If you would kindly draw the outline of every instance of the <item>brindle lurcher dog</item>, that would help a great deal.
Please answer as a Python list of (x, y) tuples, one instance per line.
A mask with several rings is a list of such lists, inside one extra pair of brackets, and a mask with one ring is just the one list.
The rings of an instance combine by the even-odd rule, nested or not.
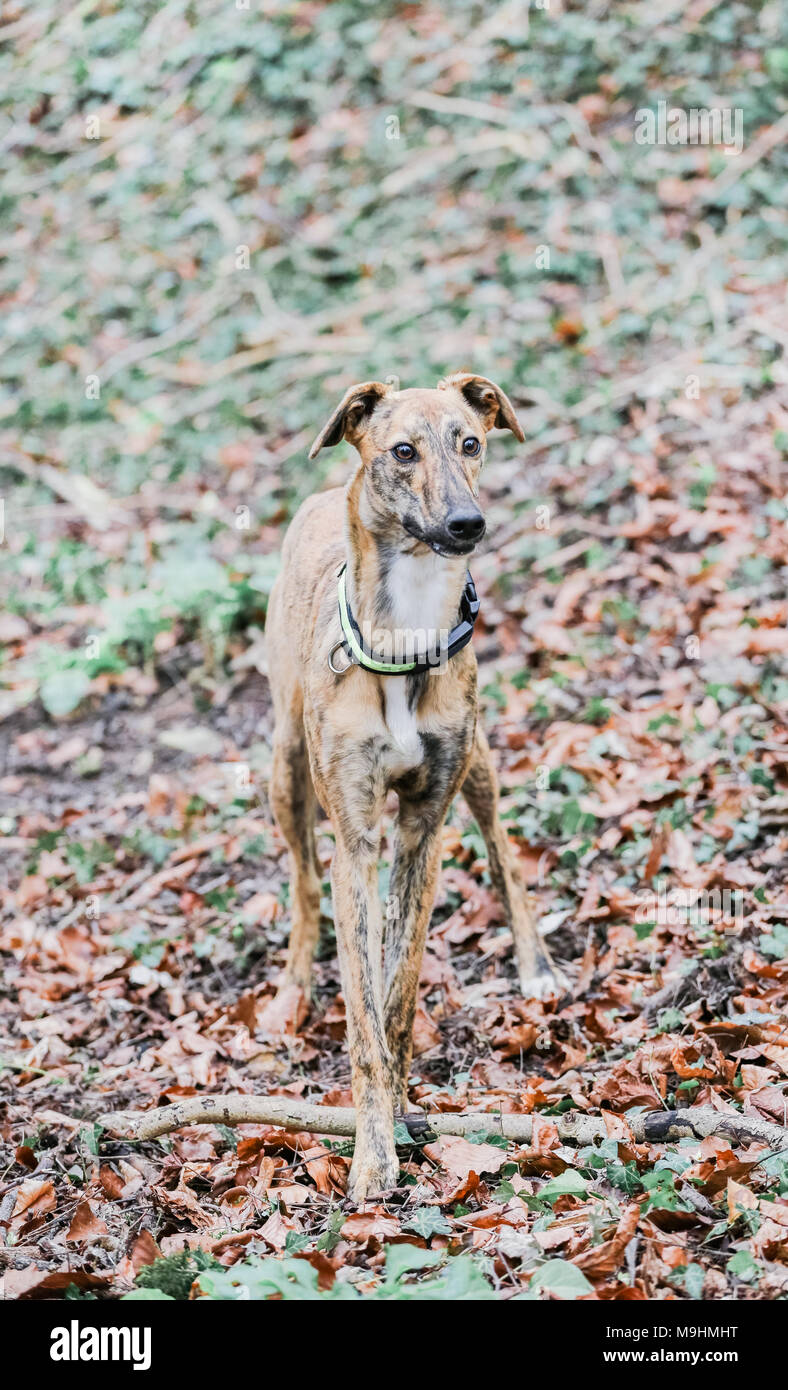
[[(477, 717), (477, 664), (469, 644), (436, 672), (383, 676), (355, 664), (335, 675), (328, 658), (343, 636), (338, 613), (337, 576), (345, 561), (348, 600), (362, 632), (447, 631), (456, 623), (468, 556), (486, 528), (476, 497), (488, 431), (508, 427), (522, 442), (523, 432), (506, 394), (485, 378), (461, 373), (442, 380), (436, 389), (397, 390), (373, 380), (350, 388), (316, 439), (309, 457), (345, 438), (355, 446), (362, 460), (348, 486), (314, 495), (301, 506), (284, 540), (281, 571), (270, 598), (266, 649), (276, 717), (270, 799), (292, 857), (292, 924), (283, 989), (309, 991), (313, 953), (318, 939), (321, 877), (313, 832), (318, 802), (331, 817), (336, 842), (332, 879), (338, 953), (345, 1004), (357, 1132), (348, 1192), (357, 1202), (395, 1185), (398, 1171), (393, 1132), (394, 1113), (405, 1109), (420, 965), (440, 867), (442, 828), (453, 796), (461, 789), (486, 841), (490, 872), (513, 935), (522, 990), (527, 996), (554, 994), (559, 978), (537, 933), (509, 841), (499, 821), (497, 780), (487, 742)], [(397, 910), (384, 920), (377, 890), (381, 816), (390, 790), (398, 794), (397, 837), (389, 891)]]

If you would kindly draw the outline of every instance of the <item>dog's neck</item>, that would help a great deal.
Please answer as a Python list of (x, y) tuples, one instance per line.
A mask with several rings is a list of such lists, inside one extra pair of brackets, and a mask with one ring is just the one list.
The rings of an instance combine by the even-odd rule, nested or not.
[(348, 488), (346, 513), (347, 591), (355, 619), (373, 650), (382, 646), (374, 634), (387, 633), (396, 650), (408, 633), (447, 634), (457, 622), (467, 567), (464, 557), (441, 557), (426, 546), (403, 536), (389, 539), (384, 527), (378, 528), (363, 495), (363, 469), (359, 469)]

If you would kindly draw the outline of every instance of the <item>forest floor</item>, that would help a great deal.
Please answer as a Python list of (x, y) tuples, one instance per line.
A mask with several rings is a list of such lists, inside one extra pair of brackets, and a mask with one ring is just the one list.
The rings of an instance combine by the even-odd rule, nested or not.
[[(144, 61), (162, 23), (105, 6), (100, 17), (57, 20), (55, 5), (10, 22), (25, 62), (8, 99), (20, 161), (7, 182), (16, 236), (0, 271), (0, 299), (24, 335), (10, 350), (0, 413), (0, 463), (7, 501), (0, 562), (9, 597), (0, 616), (0, 1274), (5, 1298), (238, 1297), (410, 1298), (771, 1299), (788, 1297), (788, 1153), (718, 1137), (648, 1145), (632, 1137), (633, 1115), (696, 1105), (785, 1124), (788, 1075), (788, 397), (775, 130), (784, 117), (784, 60), (750, 7), (685, 6), (660, 38), (642, 5), (587, 17), (568, 4), (499, 63), (508, 6), (478, 34), (468, 5), (402, 14), (395, 44), (388, 6), (293, 4), (226, 39), (222, 5), (205, 4), (198, 44), (181, 0), (168, 6), (167, 55)], [(313, 474), (304, 461), (310, 441), (348, 382), (395, 372), (412, 385), (468, 364), (502, 380), (526, 426), (526, 446), (493, 434), (482, 487), (489, 532), (472, 568), (483, 603), (476, 635), (482, 710), (502, 782), (504, 815), (550, 946), (570, 984), (561, 999), (522, 999), (477, 827), (459, 802), (444, 829), (444, 869), (424, 959), (410, 1086), (414, 1109), (491, 1113), (472, 1139), (402, 1140), (398, 1188), (359, 1212), (345, 1198), (351, 1144), (260, 1125), (193, 1127), (147, 1143), (111, 1138), (99, 1117), (208, 1092), (247, 1092), (350, 1105), (349, 1072), (328, 878), (333, 842), (328, 822), (318, 828), (325, 881), (314, 999), (294, 1032), (279, 1033), (270, 1010), (290, 926), (287, 856), (267, 799), (271, 720), (263, 621), (285, 524), (300, 496), (349, 475), (347, 448)], [(698, 101), (721, 89), (742, 102), (750, 125), (742, 167), (712, 149), (637, 149), (630, 115), (667, 71)], [(75, 91), (35, 97), (55, 26), (75, 65)], [(580, 1149), (561, 1141), (554, 1120), (570, 1109), (605, 1119), (608, 1140)], [(495, 1129), (501, 1110), (535, 1117), (531, 1145), (506, 1144)], [(248, 239), (258, 271), (245, 283), (223, 264)], [(399, 109), (405, 150), (389, 152), (378, 129)], [(110, 148), (82, 141), (83, 120), (98, 109)], [(262, 116), (259, 59), (279, 53), (264, 94), (276, 109)], [(533, 265), (539, 243), (553, 246), (553, 272)], [(537, 86), (551, 65), (551, 123)], [(82, 389), (95, 371), (101, 399)]]

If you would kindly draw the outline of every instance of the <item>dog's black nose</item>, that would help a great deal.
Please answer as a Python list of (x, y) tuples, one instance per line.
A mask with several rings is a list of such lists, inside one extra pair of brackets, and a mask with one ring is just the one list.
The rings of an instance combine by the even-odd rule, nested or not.
[(446, 528), (453, 540), (465, 543), (474, 543), (482, 537), (486, 528), (486, 521), (479, 510), (463, 511), (458, 510), (447, 517)]

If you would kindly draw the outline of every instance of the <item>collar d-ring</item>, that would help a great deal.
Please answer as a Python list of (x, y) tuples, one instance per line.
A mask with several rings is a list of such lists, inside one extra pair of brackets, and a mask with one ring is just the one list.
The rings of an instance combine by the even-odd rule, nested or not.
[[(328, 664), (329, 668), (334, 674), (339, 675), (346, 673), (354, 663), (347, 652), (344, 636), (332, 648), (328, 656)], [(334, 665), (334, 655), (341, 649), (344, 651), (347, 658), (347, 664), (341, 668)]]

